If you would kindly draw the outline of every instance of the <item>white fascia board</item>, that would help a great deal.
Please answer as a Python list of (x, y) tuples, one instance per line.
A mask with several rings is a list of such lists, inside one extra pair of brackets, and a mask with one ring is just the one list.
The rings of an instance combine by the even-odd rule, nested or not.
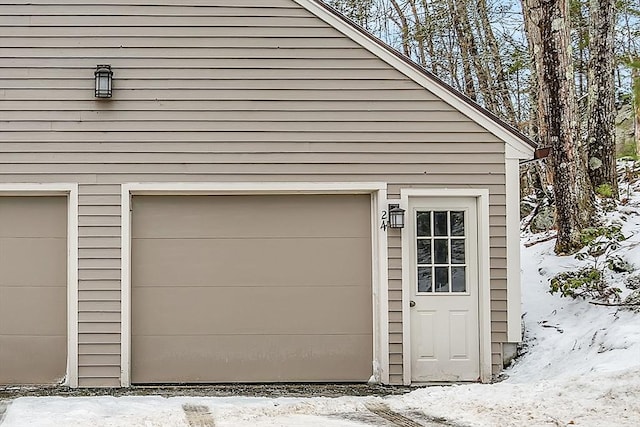
[(440, 83), (435, 81), (425, 74), (410, 66), (387, 49), (373, 41), (356, 28), (346, 22), (322, 6), (318, 5), (316, 0), (293, 0), (301, 6), (329, 25), (336, 29), (391, 66), (405, 75), (418, 84), (431, 92), (435, 95), (503, 141), (509, 146), (521, 153), (522, 159), (532, 159), (535, 149), (514, 135), (497, 122), (454, 94)]
[(532, 149), (524, 151), (518, 148), (521, 148), (513, 144), (509, 144), (509, 142), (506, 142), (505, 153), (507, 159), (530, 160), (533, 158), (533, 153), (536, 149), (526, 146)]

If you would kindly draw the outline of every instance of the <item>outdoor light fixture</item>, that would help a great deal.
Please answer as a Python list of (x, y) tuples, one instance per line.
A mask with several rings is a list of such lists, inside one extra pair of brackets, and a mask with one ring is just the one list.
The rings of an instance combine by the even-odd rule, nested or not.
[(95, 97), (100, 98), (112, 98), (112, 79), (113, 73), (110, 65), (97, 65), (95, 73)]
[(400, 208), (398, 204), (389, 204), (389, 208), (388, 212), (389, 218), (389, 222), (388, 224), (390, 228), (399, 229), (404, 228), (405, 222), (405, 210)]

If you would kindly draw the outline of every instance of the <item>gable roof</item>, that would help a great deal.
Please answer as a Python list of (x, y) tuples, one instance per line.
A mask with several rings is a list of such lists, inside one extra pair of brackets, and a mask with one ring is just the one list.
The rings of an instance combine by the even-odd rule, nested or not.
[(474, 121), (507, 144), (507, 157), (521, 159), (533, 159), (537, 144), (514, 127), (451, 86), (435, 75), (400, 53), (370, 33), (330, 6), (319, 0), (292, 0), (314, 15), (336, 29), (391, 66), (396, 69), (421, 86), (430, 91), (447, 103)]

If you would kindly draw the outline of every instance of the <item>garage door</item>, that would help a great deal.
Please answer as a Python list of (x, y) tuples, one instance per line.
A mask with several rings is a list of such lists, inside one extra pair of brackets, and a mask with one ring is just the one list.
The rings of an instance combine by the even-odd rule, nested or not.
[(67, 216), (66, 197), (0, 197), (0, 384), (49, 384), (58, 382), (66, 374), (66, 331), (67, 259), (66, 252)]
[(132, 204), (132, 383), (276, 382), (367, 381), (372, 374), (372, 311), (370, 195), (269, 195), (265, 196), (133, 196)]

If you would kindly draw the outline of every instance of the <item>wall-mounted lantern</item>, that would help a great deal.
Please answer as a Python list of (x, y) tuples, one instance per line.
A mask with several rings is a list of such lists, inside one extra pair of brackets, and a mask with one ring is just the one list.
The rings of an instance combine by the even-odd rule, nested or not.
[(113, 73), (110, 65), (97, 65), (95, 73), (95, 97), (100, 98), (112, 98), (112, 81)]
[(398, 204), (390, 204), (388, 212), (389, 218), (389, 222), (388, 224), (390, 228), (399, 229), (404, 228), (405, 224), (405, 210), (400, 208)]

